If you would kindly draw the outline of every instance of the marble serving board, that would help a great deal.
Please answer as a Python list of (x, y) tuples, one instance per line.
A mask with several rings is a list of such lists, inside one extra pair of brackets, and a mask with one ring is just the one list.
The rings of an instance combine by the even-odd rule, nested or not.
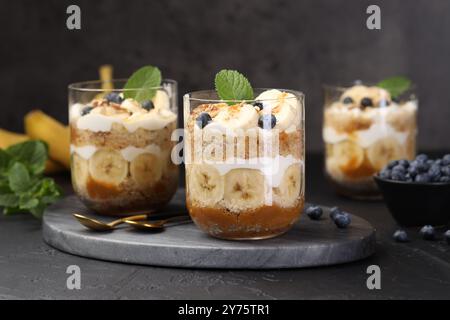
[[(365, 258), (373, 254), (375, 250), (375, 230), (367, 221), (355, 215), (352, 216), (352, 223), (348, 229), (338, 229), (328, 217), (329, 208), (324, 207), (324, 217), (319, 221), (312, 221), (304, 214), (289, 232), (276, 238), (256, 241), (229, 241), (212, 238), (201, 231), (192, 223), (184, 223), (168, 227), (163, 232), (153, 233), (136, 231), (125, 226), (112, 232), (100, 233), (88, 230), (78, 223), (72, 215), (77, 212), (95, 217), (104, 221), (110, 219), (96, 215), (88, 209), (74, 196), (68, 196), (47, 209), (43, 219), (43, 236), (46, 243), (65, 252), (90, 258), (124, 263), (172, 267), (199, 268), (246, 269), (296, 268), (331, 265), (349, 262)], [(181, 188), (165, 211), (170, 214), (185, 210), (184, 192)]]

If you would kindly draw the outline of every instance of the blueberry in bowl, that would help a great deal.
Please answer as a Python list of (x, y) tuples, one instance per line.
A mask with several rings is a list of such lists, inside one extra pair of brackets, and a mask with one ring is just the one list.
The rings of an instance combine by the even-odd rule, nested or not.
[(442, 158), (433, 160), (426, 155), (420, 154), (413, 160), (395, 160), (388, 164), (384, 169), (374, 176), (374, 179), (377, 184), (387, 206), (397, 223), (402, 226), (420, 226), (427, 225), (440, 226), (447, 225), (450, 221), (450, 155), (446, 155)]

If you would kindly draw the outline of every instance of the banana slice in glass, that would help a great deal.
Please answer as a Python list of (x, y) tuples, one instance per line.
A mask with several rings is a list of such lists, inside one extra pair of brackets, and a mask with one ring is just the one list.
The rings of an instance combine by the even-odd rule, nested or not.
[(299, 164), (294, 164), (289, 166), (284, 175), (281, 183), (276, 193), (277, 193), (281, 200), (283, 206), (287, 207), (294, 206), (299, 197), (301, 189), (302, 184), (301, 179), (301, 168)]
[(346, 140), (346, 141), (341, 142), (334, 145), (332, 153), (337, 165), (341, 170), (345, 171), (349, 171), (354, 170), (360, 167), (364, 160), (364, 149), (354, 142)]
[(392, 160), (401, 159), (404, 154), (402, 146), (395, 139), (391, 137), (387, 137), (377, 141), (367, 149), (367, 156), (369, 160), (372, 165), (377, 171), (381, 170), (384, 166)]
[(259, 170), (251, 169), (233, 169), (225, 175), (225, 186), (224, 199), (226, 207), (233, 211), (238, 210), (258, 208), (264, 204), (265, 194), (265, 184), (264, 177)]
[(136, 157), (130, 164), (130, 170), (131, 176), (141, 190), (145, 190), (155, 185), (161, 179), (162, 173), (162, 165), (160, 160), (158, 156), (154, 154), (150, 153), (143, 153)]
[(120, 152), (114, 150), (102, 149), (97, 151), (89, 160), (89, 172), (92, 178), (96, 181), (115, 186), (117, 186), (123, 182), (126, 178), (128, 174), (128, 163), (122, 156)]
[(205, 206), (213, 206), (223, 199), (224, 191), (224, 180), (217, 169), (210, 165), (206, 164), (194, 164), (186, 168), (188, 171), (188, 188), (189, 196), (194, 200)]
[(73, 152), (72, 157), (72, 171), (71, 169), (72, 176), (72, 180), (77, 188), (80, 190), (84, 190), (86, 188), (86, 184), (89, 176), (89, 170), (88, 161), (77, 154)]

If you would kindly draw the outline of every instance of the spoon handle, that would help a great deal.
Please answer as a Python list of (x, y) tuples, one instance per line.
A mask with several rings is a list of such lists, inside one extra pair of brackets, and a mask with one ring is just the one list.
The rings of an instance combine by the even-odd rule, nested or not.
[(135, 221), (144, 220), (148, 218), (148, 215), (146, 214), (142, 214), (140, 215), (136, 215), (122, 218), (114, 221), (109, 224), (111, 225), (109, 226), (114, 227), (125, 222), (126, 220), (130, 220)]
[(186, 220), (190, 220), (190, 216), (188, 215), (179, 215), (181, 216), (176, 216), (163, 220), (161, 220), (161, 224), (164, 225), (170, 222), (174, 222), (179, 220), (181, 221)]

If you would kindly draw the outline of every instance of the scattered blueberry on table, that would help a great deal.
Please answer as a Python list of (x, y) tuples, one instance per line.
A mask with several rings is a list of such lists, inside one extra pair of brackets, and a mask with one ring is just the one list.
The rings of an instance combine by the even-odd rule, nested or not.
[(321, 207), (316, 205), (310, 205), (312, 206), (307, 207), (305, 211), (306, 215), (312, 220), (320, 220), (321, 216), (322, 218), (323, 211)]
[(434, 227), (430, 225), (425, 225), (420, 229), (420, 233), (424, 240), (435, 240), (436, 236), (436, 233)]
[(337, 207), (333, 207), (330, 211), (330, 219), (335, 223), (338, 228), (345, 228), (349, 226), (351, 222), (351, 218), (350, 214), (344, 211)]
[(400, 242), (402, 243), (409, 242), (409, 238), (406, 232), (407, 231), (402, 230), (398, 230), (394, 232), (393, 237), (396, 242)]
[(383, 179), (397, 181), (406, 182), (429, 183), (435, 183), (437, 182), (450, 183), (450, 153), (439, 159), (433, 160), (424, 154), (420, 154), (413, 160), (409, 161), (404, 159), (391, 161), (379, 174), (378, 176)]

